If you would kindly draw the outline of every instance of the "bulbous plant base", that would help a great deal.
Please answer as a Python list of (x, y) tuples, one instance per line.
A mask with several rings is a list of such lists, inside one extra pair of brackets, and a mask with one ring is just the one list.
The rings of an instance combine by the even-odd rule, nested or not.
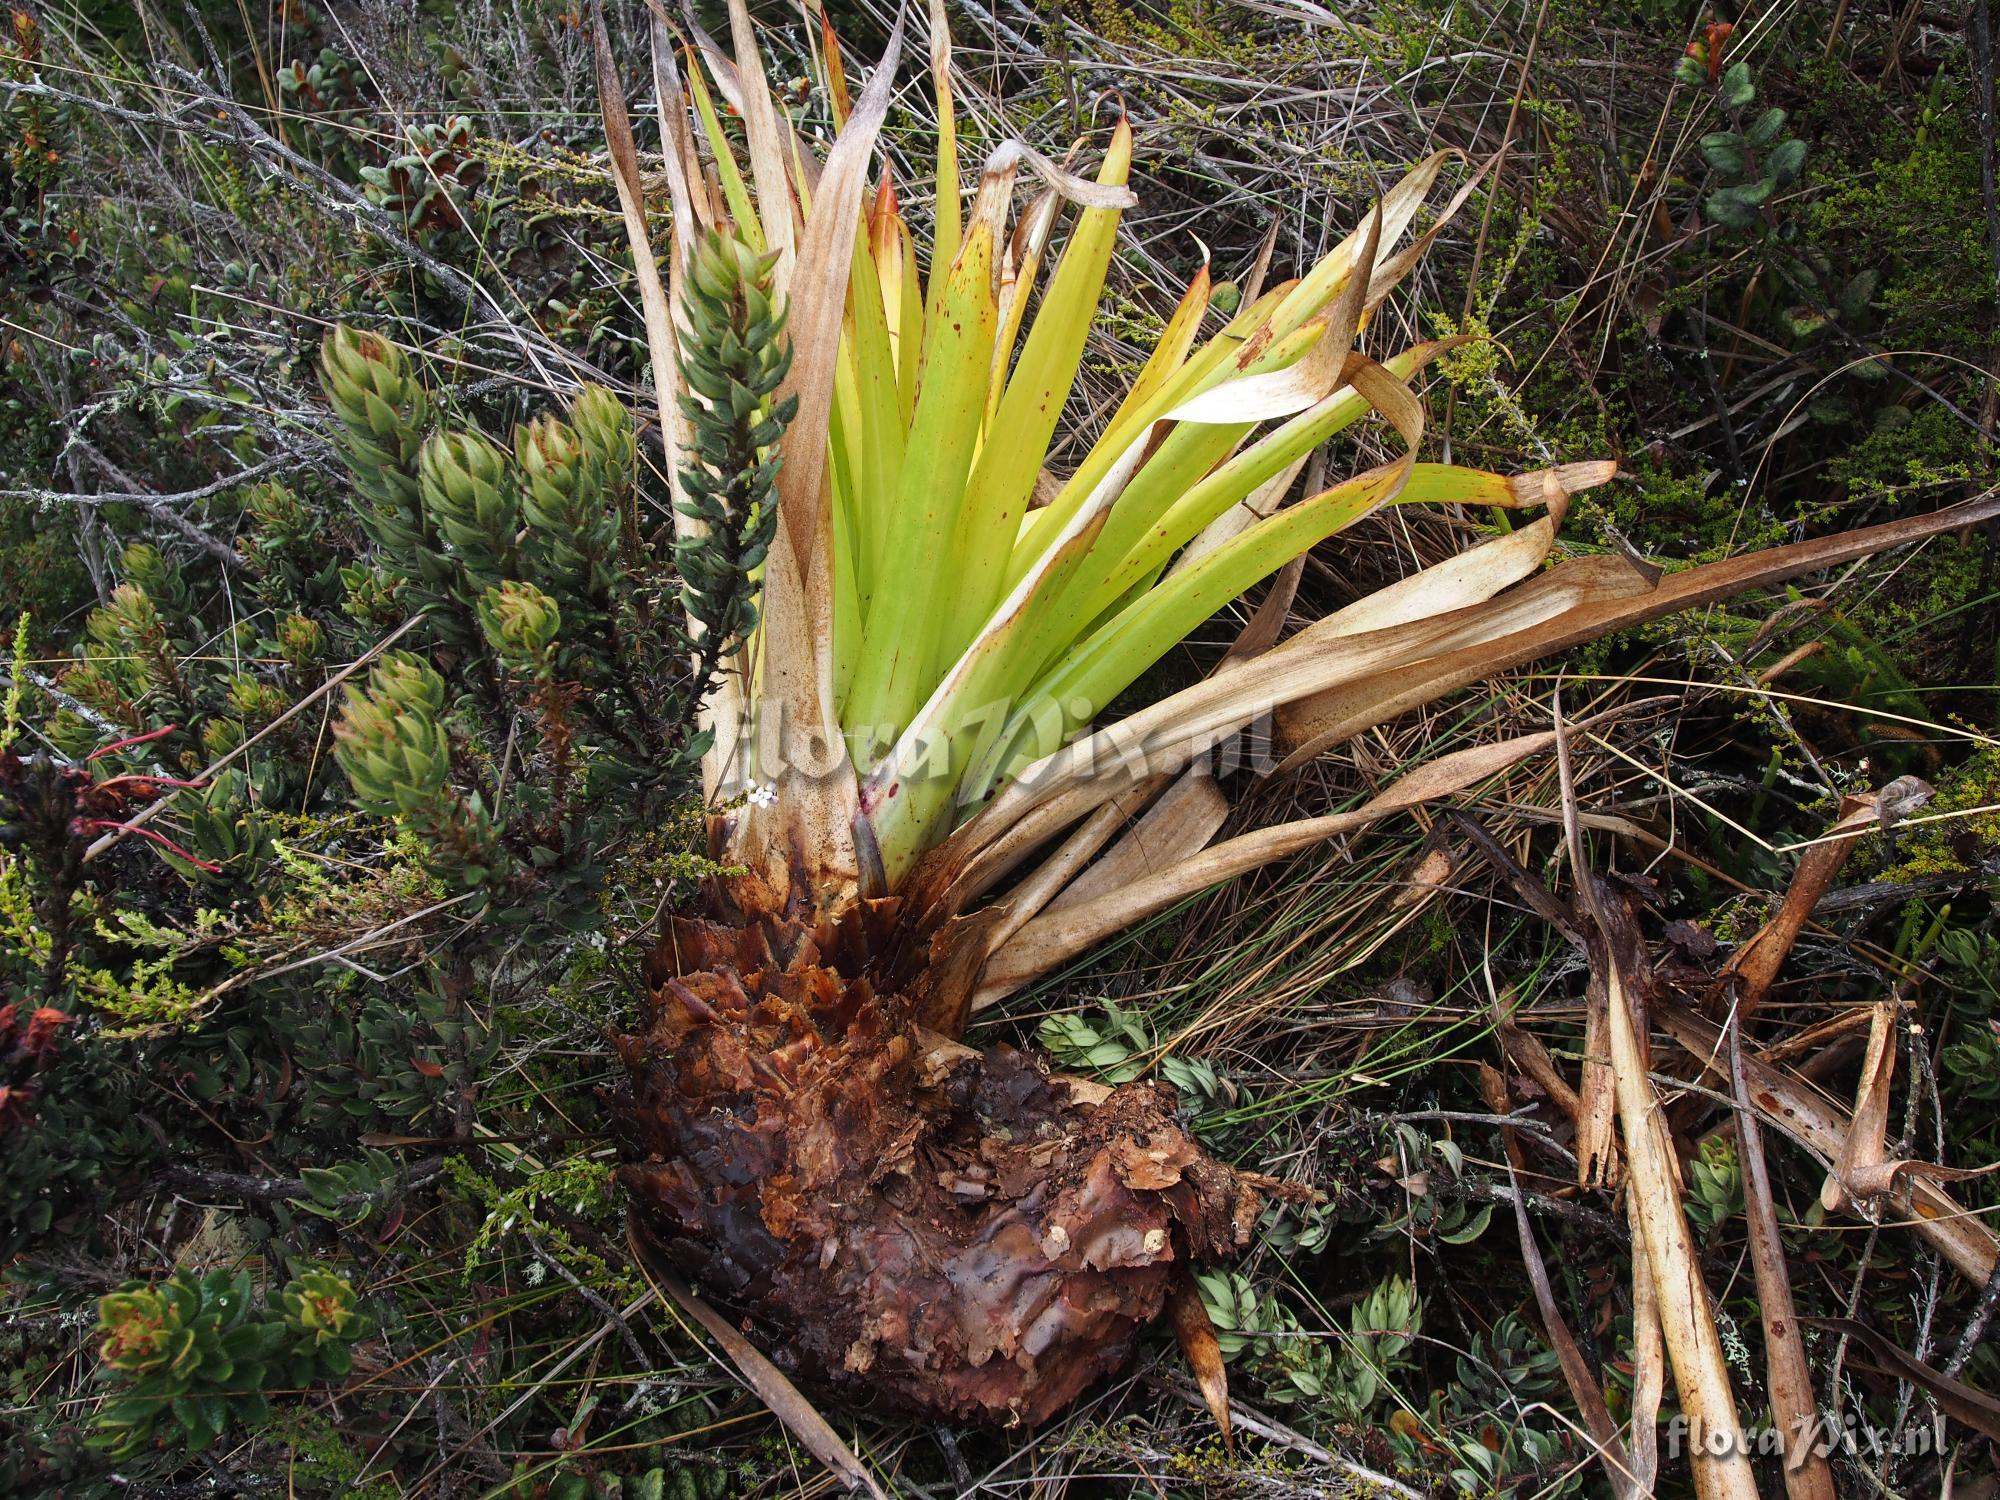
[(972, 1049), (917, 1024), (922, 982), (895, 984), (887, 912), (875, 910), (878, 941), (867, 940), (865, 913), (833, 932), (769, 918), (735, 925), (679, 919), (654, 957), (645, 1030), (616, 1040), (628, 1075), (611, 1099), (635, 1228), (675, 1266), (742, 1317), (773, 1362), (800, 1382), (851, 1406), (1002, 1425), (1039, 1424), (1124, 1361), (1189, 1261), (1227, 1255), (1246, 1242), (1259, 1205), (1253, 1183), (1205, 1154), (1178, 1120), (1172, 1089), (1147, 1082), (1108, 1087), (1046, 1073), (1010, 1046)]

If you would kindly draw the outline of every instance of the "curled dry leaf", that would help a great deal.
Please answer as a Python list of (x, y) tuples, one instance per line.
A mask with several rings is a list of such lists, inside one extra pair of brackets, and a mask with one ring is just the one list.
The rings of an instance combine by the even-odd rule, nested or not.
[[(1831, 1170), (1854, 1131), (1846, 1112), (1789, 1069), (1775, 1066), (1748, 1052), (1742, 1058), (1748, 1100), (1762, 1120), (1791, 1137)], [(1908, 1226), (1930, 1243), (1977, 1288), (1983, 1289), (1994, 1273), (2000, 1242), (1980, 1218), (1955, 1201), (1941, 1184), (1920, 1175), (1906, 1180), (1910, 1196)], [(1683, 1048), (1726, 1081), (1722, 1034), (1714, 1024), (1682, 1005), (1665, 1004), (1655, 1009), (1654, 1021)]]
[(1899, 1192), (1908, 1178), (1923, 1178), (1935, 1183), (1967, 1180), (2000, 1171), (2000, 1162), (1980, 1168), (1953, 1168), (1916, 1159), (1888, 1157), (1886, 1136), (1896, 1057), (1896, 1004), (1884, 1001), (1872, 1008), (1869, 1036), (1852, 1121), (1833, 1167), (1822, 1185), (1821, 1204), (1830, 1212), (1854, 1211), (1858, 1205), (1869, 1208)]
[(1892, 1084), (1896, 1059), (1895, 1040), (1896, 1004), (1882, 1001), (1872, 1008), (1870, 1032), (1851, 1122), (1835, 1163), (1822, 1186), (1821, 1203), (1830, 1213), (1850, 1210), (1857, 1195), (1870, 1199), (1886, 1191), (1894, 1175), (1883, 1170), (1887, 1164), (1886, 1137)]

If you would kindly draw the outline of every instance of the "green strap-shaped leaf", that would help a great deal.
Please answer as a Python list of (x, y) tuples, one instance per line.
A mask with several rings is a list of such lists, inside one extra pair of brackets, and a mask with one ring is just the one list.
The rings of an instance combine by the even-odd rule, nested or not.
[[(999, 599), (1013, 542), (1052, 435), (1074, 383), (1110, 261), (1120, 214), (1115, 208), (1085, 210), (1051, 280), (1014, 371), (999, 402), (967, 488), (953, 558), (955, 601), (942, 645), (953, 659), (976, 633)], [(1100, 184), (1123, 185), (1129, 173), (1132, 147), (1130, 128), (1121, 120), (1097, 179)]]
[(916, 412), (881, 551), (881, 578), (888, 584), (872, 600), (864, 626), (863, 646), (843, 720), (851, 736), (892, 742), (929, 691), (935, 645), (950, 601), (942, 564), (954, 533), (985, 403), (997, 317), (992, 288), (992, 235), (986, 224), (975, 224), (945, 285), (928, 348)]

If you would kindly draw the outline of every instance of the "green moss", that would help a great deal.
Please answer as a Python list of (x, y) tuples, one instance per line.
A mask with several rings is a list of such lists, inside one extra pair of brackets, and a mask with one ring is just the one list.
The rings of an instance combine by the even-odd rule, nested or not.
[(302, 1408), (280, 1411), (266, 1432), (285, 1454), (286, 1480), (291, 1494), (313, 1500), (395, 1500), (400, 1492), (393, 1480), (382, 1474), (366, 1475), (369, 1465), (367, 1452), (353, 1443), (328, 1414)]
[[(458, 1191), (482, 1210), (483, 1222), (464, 1252), (464, 1273), (468, 1280), (484, 1265), (507, 1259), (505, 1243), (513, 1234), (531, 1236), (547, 1256), (584, 1283), (623, 1303), (634, 1299), (643, 1288), (639, 1278), (628, 1266), (615, 1268), (560, 1221), (593, 1222), (608, 1228), (623, 1214), (624, 1205), (610, 1163), (577, 1157), (545, 1169), (528, 1171), (525, 1182), (510, 1188), (462, 1157), (450, 1157), (445, 1163), (447, 1174)], [(536, 1257), (523, 1272), (530, 1285), (540, 1284), (547, 1270)]]
[(1935, 875), (1961, 875), (1971, 872), (1981, 852), (2000, 847), (2000, 809), (2000, 748), (1988, 745), (1937, 780), (1935, 794), (1920, 816), (1935, 818), (1941, 814), (1964, 814), (1907, 828), (1896, 835), (1894, 861), (1879, 877), (1888, 882), (1920, 880)]
[(1978, 432), (1945, 406), (1926, 401), (1914, 407), (1901, 404), (1885, 405), (1875, 413), (1870, 430), (1828, 463), (1829, 477), (1843, 489), (1850, 504), (1895, 503), (1907, 497), (1926, 497), (1936, 490), (1976, 480), (1983, 471)]
[(1981, 192), (1976, 138), (1969, 123), (1973, 105), (1962, 97), (1959, 108), (1919, 142), (1908, 129), (1887, 121), (1879, 155), (1855, 169), (1817, 201), (1807, 217), (1810, 237), (1881, 271), (1879, 313), (1897, 348), (1942, 351), (1980, 345), (1989, 334), (1994, 313), (1995, 279), (1982, 216), (1977, 210)]

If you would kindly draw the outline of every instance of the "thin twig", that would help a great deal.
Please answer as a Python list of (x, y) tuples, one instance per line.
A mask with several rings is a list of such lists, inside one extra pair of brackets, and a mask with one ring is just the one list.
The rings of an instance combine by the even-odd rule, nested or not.
[[(523, 1237), (537, 1259), (566, 1282), (618, 1332), (626, 1348), (640, 1368), (649, 1373), (655, 1372), (655, 1365), (643, 1347), (629, 1321), (603, 1297), (588, 1286), (546, 1249), (530, 1231), (522, 1230)], [(627, 1403), (628, 1407), (640, 1399), (644, 1389), (642, 1384)]]
[(1956, 1377), (1984, 1340), (2000, 1302), (2000, 1261), (1996, 1261), (1994, 1272), (1989, 1275), (1973, 1312), (1944, 1368), (1944, 1373)]

